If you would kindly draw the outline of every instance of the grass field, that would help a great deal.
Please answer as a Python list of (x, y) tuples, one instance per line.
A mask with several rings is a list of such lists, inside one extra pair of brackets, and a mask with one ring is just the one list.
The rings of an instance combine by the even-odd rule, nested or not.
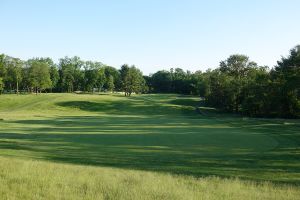
[(200, 105), (199, 98), (173, 95), (144, 95), (129, 97), (113, 95), (43, 94), (41, 95), (0, 95), (0, 199), (198, 199), (297, 199), (300, 195), (300, 120), (266, 119), (253, 119), (216, 113), (201, 107), (201, 114), (194, 109)]

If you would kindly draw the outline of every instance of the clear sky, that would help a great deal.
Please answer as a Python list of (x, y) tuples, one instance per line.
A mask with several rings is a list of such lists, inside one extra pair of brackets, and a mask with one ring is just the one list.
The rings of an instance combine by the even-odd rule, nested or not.
[(24, 59), (48, 56), (52, 58), (57, 62), (60, 57), (78, 55), (85, 60), (99, 61), (118, 68), (124, 63), (134, 64), (146, 74), (152, 73), (158, 70), (178, 67), (193, 71), (217, 67), (220, 61), (235, 53), (247, 54), (251, 59), (261, 65), (273, 66), (280, 57), (288, 54), (289, 49), (300, 43), (300, 0), (294, 0), (154, 0), (19, 0), (0, 0), (0, 52)]

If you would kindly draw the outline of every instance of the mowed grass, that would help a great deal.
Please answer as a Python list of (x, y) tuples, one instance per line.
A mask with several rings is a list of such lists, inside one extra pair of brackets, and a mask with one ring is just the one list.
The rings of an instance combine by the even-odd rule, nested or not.
[(0, 198), (9, 199), (146, 199), (266, 199), (297, 199), (300, 194), (299, 190), (300, 176), (300, 120), (266, 119), (253, 119), (214, 113), (202, 108), (201, 114), (194, 108), (202, 105), (198, 98), (174, 95), (141, 95), (130, 97), (118, 95), (41, 94), (43, 95), (0, 95)]

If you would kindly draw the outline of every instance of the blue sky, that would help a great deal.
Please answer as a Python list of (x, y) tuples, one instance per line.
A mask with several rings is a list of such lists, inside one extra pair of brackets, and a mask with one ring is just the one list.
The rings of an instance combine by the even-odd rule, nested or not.
[(193, 71), (217, 67), (220, 61), (235, 53), (247, 54), (251, 59), (261, 65), (273, 66), (280, 57), (288, 54), (289, 49), (300, 43), (300, 0), (294, 0), (189, 0), (97, 0), (72, 0), (0, 0), (0, 52), (24, 59), (48, 56), (57, 61), (60, 57), (77, 55), (86, 60), (96, 60), (112, 66), (119, 67), (124, 63), (137, 65), (145, 74), (153, 73), (158, 70), (178, 67)]

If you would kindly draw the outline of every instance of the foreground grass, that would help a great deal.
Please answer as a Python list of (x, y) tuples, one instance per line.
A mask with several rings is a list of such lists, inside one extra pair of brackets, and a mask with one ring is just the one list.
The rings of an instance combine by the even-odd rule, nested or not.
[(11, 200), (20, 199), (24, 200), (39, 199), (68, 199), (72, 200), (81, 199), (122, 199), (126, 200), (157, 199), (168, 199), (172, 200), (193, 199), (203, 199), (207, 200), (212, 199), (235, 199), (239, 200), (256, 199), (283, 199), (287, 200), (298, 199), (300, 195), (300, 190), (296, 187), (280, 186), (269, 183), (256, 184), (252, 182), (242, 181), (235, 179), (205, 178), (197, 179), (190, 177), (139, 171), (116, 169), (101, 167), (81, 166), (66, 164), (55, 164), (48, 162), (35, 161), (27, 160), (11, 159), (0, 157), (0, 198), (4, 200)]

